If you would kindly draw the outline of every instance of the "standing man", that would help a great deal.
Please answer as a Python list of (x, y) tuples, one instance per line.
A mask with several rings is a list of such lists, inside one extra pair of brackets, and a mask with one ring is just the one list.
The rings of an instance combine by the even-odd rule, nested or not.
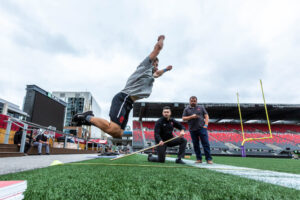
[[(171, 111), (170, 107), (167, 106), (163, 108), (162, 117), (156, 122), (155, 127), (155, 143), (160, 145), (157, 147), (157, 151), (158, 157), (155, 157), (150, 154), (148, 156), (148, 161), (153, 162), (165, 162), (166, 151), (167, 147), (171, 147), (179, 145), (178, 159), (177, 157), (176, 162), (176, 163), (181, 164), (185, 164), (182, 160), (182, 158), (184, 158), (186, 146), (187, 144), (187, 140), (183, 137), (185, 133), (185, 129), (183, 125), (171, 117)], [(168, 140), (174, 137), (173, 135), (173, 131), (174, 127), (180, 130), (180, 137), (169, 142), (165, 144), (164, 141)]]
[(36, 140), (33, 145), (36, 146), (38, 146), (38, 155), (41, 155), (42, 153), (42, 147), (45, 146), (47, 156), (48, 154), (49, 156), (49, 142), (47, 140), (49, 139), (42, 133), (40, 134), (36, 137)]
[(196, 96), (192, 96), (191, 98), (190, 96), (190, 105), (185, 108), (184, 110), (182, 119), (185, 121), (188, 121), (189, 129), (191, 136), (197, 161), (195, 162), (198, 163), (202, 163), (202, 156), (200, 148), (199, 139), (200, 138), (204, 151), (207, 163), (209, 164), (213, 164), (211, 155), (207, 129), (208, 128), (209, 118), (208, 114), (204, 106), (201, 106), (197, 105), (197, 98)]
[(106, 133), (116, 138), (122, 137), (123, 133), (128, 121), (128, 117), (131, 110), (135, 101), (141, 99), (149, 97), (152, 91), (154, 79), (159, 77), (169, 70), (173, 69), (171, 65), (162, 70), (158, 70), (158, 63), (159, 61), (157, 57), (163, 47), (165, 36), (161, 35), (155, 45), (154, 49), (141, 63), (127, 81), (125, 88), (122, 91), (115, 95), (112, 101), (109, 114), (110, 118), (110, 122), (104, 119), (95, 117), (92, 111), (87, 112), (74, 115), (72, 121), (74, 126), (89, 125), (93, 125), (97, 127)]

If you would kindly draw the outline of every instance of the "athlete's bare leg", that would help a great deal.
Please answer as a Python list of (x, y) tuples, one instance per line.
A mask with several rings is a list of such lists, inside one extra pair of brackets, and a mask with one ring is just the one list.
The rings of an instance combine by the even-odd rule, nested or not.
[(108, 122), (107, 120), (100, 118), (95, 117), (91, 117), (90, 121), (92, 124), (113, 137), (117, 138), (122, 137), (123, 133), (123, 131), (119, 125), (114, 122)]

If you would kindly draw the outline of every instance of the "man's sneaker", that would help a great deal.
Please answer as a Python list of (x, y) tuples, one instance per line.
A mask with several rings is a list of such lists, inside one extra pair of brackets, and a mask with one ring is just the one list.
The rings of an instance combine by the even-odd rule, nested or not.
[(86, 121), (86, 117), (90, 115), (90, 116), (94, 116), (93, 111), (86, 111), (88, 112), (80, 113), (79, 113), (73, 116), (72, 121), (72, 125), (75, 126), (87, 125), (90, 126), (91, 124), (90, 122)]
[(148, 160), (149, 162), (152, 156), (152, 153), (149, 153), (148, 156)]
[(213, 161), (212, 160), (208, 160), (207, 163), (208, 164), (213, 164)]
[(202, 160), (199, 160), (195, 161), (195, 164), (199, 164), (202, 163)]
[(185, 162), (180, 159), (176, 159), (176, 163), (179, 164), (187, 164)]

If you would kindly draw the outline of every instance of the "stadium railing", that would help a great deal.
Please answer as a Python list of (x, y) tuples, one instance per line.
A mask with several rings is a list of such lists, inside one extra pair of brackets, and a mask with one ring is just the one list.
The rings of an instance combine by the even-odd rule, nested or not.
[[(88, 150), (88, 144), (92, 144), (91, 150), (92, 148), (92, 150), (96, 149), (98, 152), (98, 144), (94, 142), (92, 142), (96, 139), (100, 139), (98, 138), (85, 138), (74, 136), (73, 134), (65, 133), (61, 131), (55, 130), (51, 127), (47, 127), (33, 123), (17, 119), (13, 117), (5, 115), (0, 114), (0, 129), (5, 130), (4, 137), (3, 136), (3, 131), (0, 131), (1, 139), (0, 144), (10, 144), (15, 132), (20, 128), (24, 129), (23, 130), (21, 142), (19, 153), (24, 153), (25, 144), (26, 140), (26, 135), (30, 133), (30, 131), (34, 131), (39, 130), (42, 132), (46, 132), (48, 136), (52, 141), (52, 145), (54, 144), (56, 137), (56, 135), (63, 136), (64, 138), (63, 147), (61, 148), (67, 148), (68, 138), (73, 138), (74, 139), (74, 143), (77, 143), (77, 150), (80, 150), (80, 144), (85, 144), (85, 150)], [(95, 148), (95, 144), (97, 144), (96, 146)]]

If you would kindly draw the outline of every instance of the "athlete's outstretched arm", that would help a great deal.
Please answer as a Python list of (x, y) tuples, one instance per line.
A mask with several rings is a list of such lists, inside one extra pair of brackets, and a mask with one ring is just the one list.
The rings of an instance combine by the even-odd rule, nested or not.
[(167, 71), (168, 71), (172, 70), (172, 66), (170, 65), (164, 69), (160, 70), (158, 70), (153, 74), (154, 78), (157, 78), (161, 76)]
[(154, 49), (151, 53), (149, 57), (152, 62), (158, 55), (163, 47), (163, 44), (165, 37), (164, 35), (160, 35), (158, 38), (158, 41), (155, 45)]

